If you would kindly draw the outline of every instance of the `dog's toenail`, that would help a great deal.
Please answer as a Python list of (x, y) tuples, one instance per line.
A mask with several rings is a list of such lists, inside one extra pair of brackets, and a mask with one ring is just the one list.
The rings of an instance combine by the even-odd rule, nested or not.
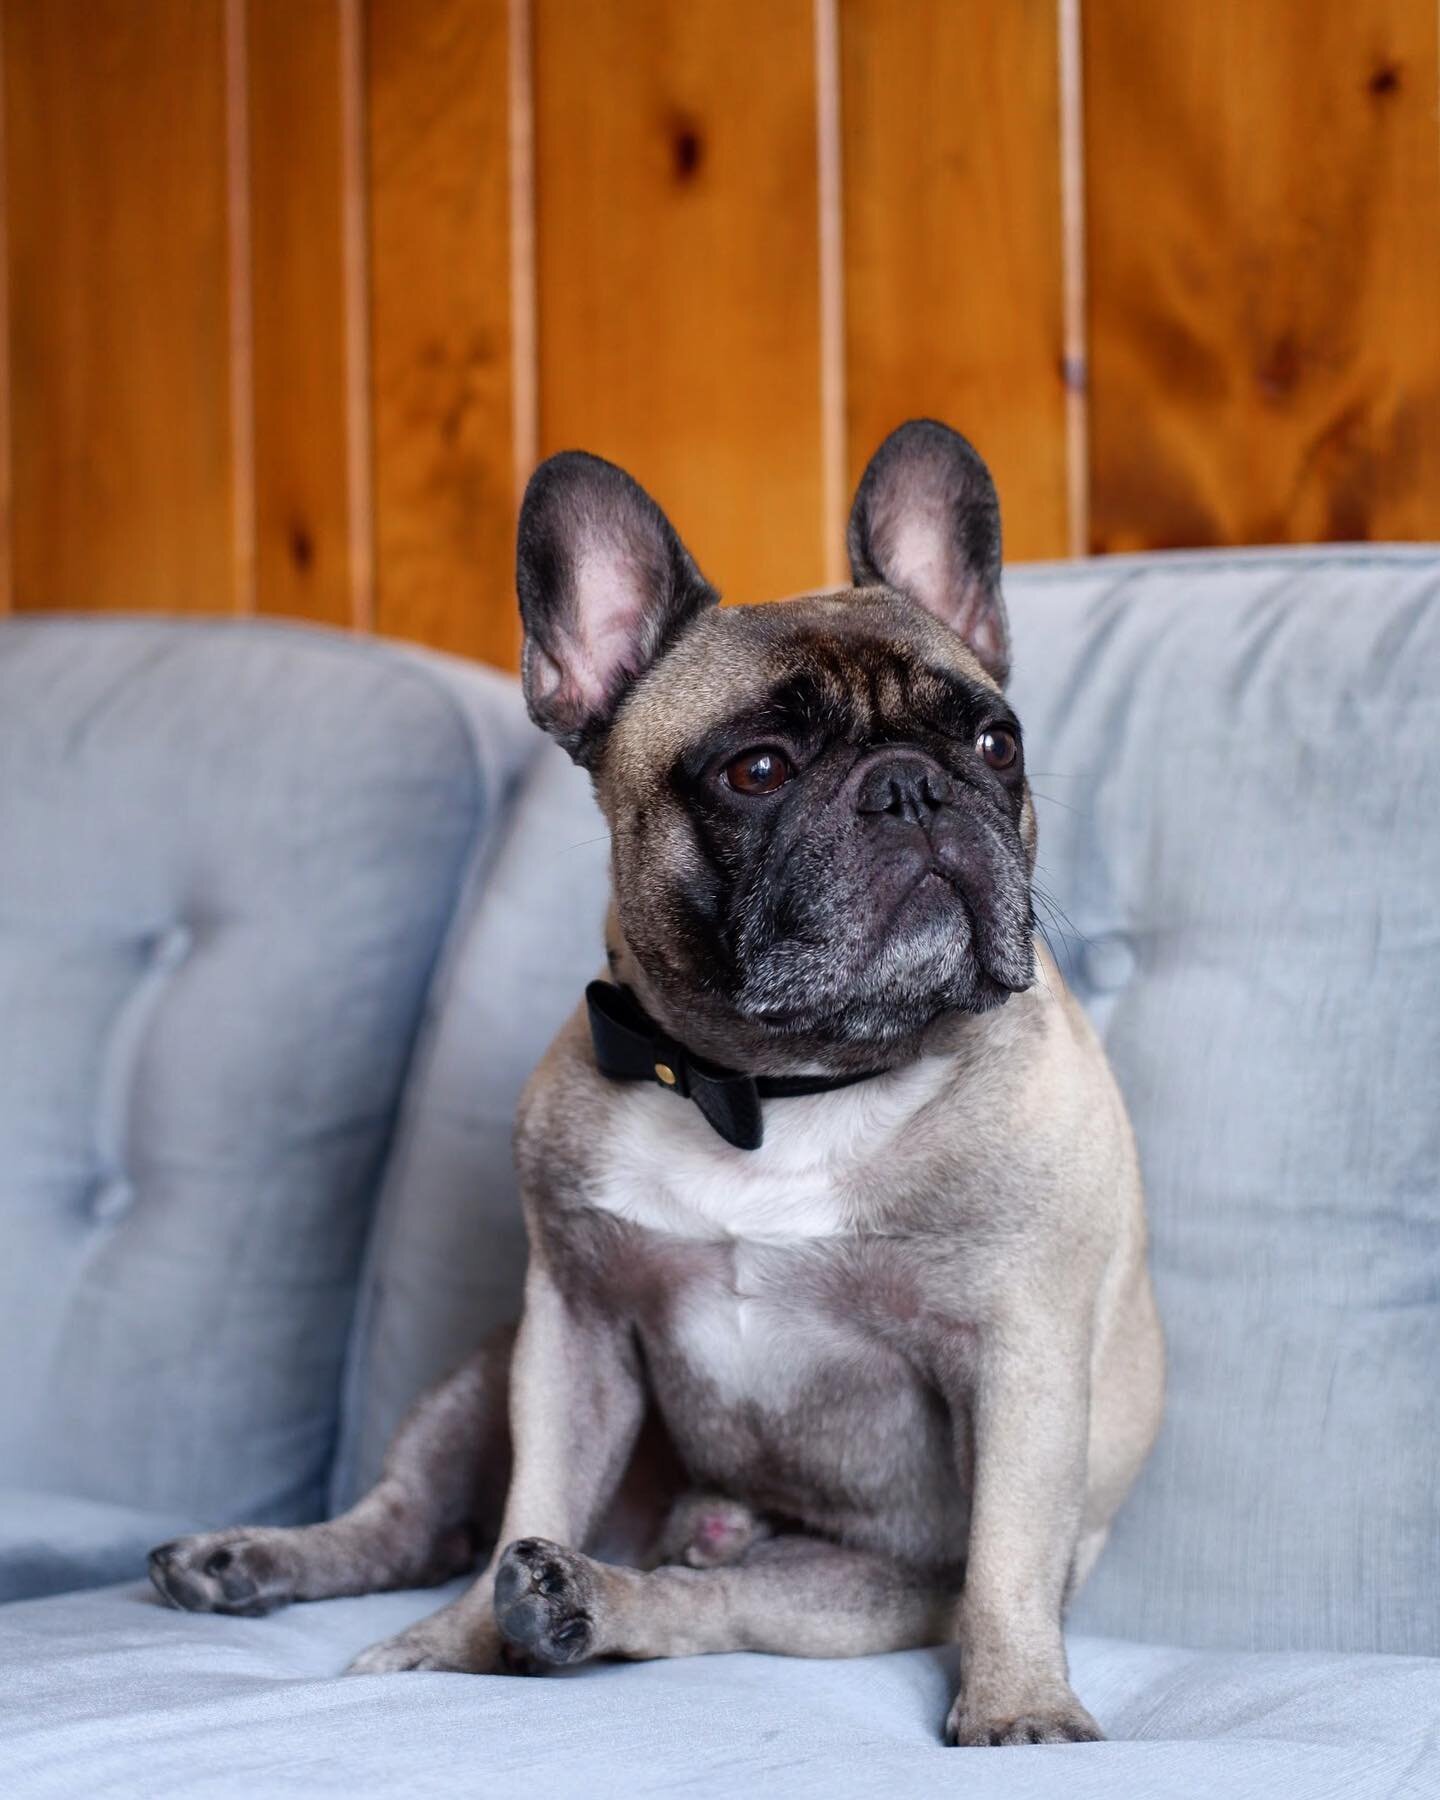
[(552, 1567), (539, 1577), (536, 1584), (539, 1592), (547, 1596), (552, 1596), (561, 1592), (565, 1584), (562, 1575)]
[(228, 1549), (222, 1548), (215, 1551), (207, 1560), (205, 1566), (205, 1573), (212, 1575), (219, 1575), (231, 1566), (233, 1559), (232, 1552)]

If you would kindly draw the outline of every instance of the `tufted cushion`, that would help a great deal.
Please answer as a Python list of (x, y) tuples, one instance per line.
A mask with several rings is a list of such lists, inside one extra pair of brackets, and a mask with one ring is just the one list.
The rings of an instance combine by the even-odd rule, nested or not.
[(1100, 1025), (1131, 1107), (1150, 1196), (1154, 1269), (1170, 1346), (1170, 1407), (1155, 1455), (1075, 1615), (1079, 1628), (1213, 1646), (1440, 1652), (1440, 1533), (1436, 1530), (1440, 1348), (1440, 859), (1440, 557), (1423, 550), (1137, 558), (1014, 579), (1018, 705), (1039, 801), (1041, 877), (1061, 908), (1046, 919), (1075, 988)]
[[(1045, 925), (1079, 994), (1104, 1032), (1134, 1115), (1150, 1192), (1154, 1266), (1170, 1343), (1171, 1398), (1160, 1444), (1077, 1611), (1083, 1628), (1201, 1645), (1440, 1652), (1440, 1539), (1435, 1530), (1435, 1473), (1440, 1457), (1434, 1385), (1440, 1354), (1440, 942), (1433, 917), (1440, 886), (1440, 557), (1426, 550), (1125, 558), (1009, 575), (1020, 709), (1040, 816)], [(446, 1017), (409, 1102), (413, 1133), (390, 1175), (359, 1336), (340, 1496), (372, 1472), (403, 1401), (516, 1304), (521, 1248), (509, 1155), (510, 1111), (524, 1073), (599, 961), (605, 853), (584, 781), (551, 754), (541, 758), (450, 986)]]
[(377, 644), (277, 627), (58, 620), (0, 623), (0, 1462), (7, 1484), (191, 1520), (304, 1519), (322, 1509), (336, 1428), (339, 1376), (371, 1205), (426, 989), (468, 863), (518, 755), (520, 706), (508, 684), (476, 674), (464, 706), (433, 671)]
[(586, 777), (535, 731), (537, 750), (471, 912), (437, 981), (436, 1026), (419, 1053), (379, 1207), (360, 1304), (335, 1481), (335, 1504), (342, 1507), (373, 1479), (395, 1427), (415, 1393), (457, 1364), (491, 1328), (516, 1317), (526, 1244), (511, 1151), (512, 1122), (523, 1082), (603, 961), (602, 919), (607, 891), (608, 839)]

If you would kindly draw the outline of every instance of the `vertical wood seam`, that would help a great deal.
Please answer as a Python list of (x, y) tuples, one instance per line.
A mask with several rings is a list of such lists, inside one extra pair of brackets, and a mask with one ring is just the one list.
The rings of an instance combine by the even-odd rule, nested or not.
[(514, 499), (517, 510), (539, 452), (539, 384), (536, 253), (535, 114), (534, 110), (531, 0), (507, 0), (510, 331)]
[(347, 548), (351, 629), (372, 635), (376, 625), (373, 413), (371, 401), (372, 363), (370, 321), (370, 251), (368, 225), (368, 183), (366, 81), (363, 0), (339, 0), (338, 44), (342, 142), (340, 148), (343, 312), (344, 336)]
[(248, 616), (257, 611), (256, 477), (255, 466), (253, 279), (251, 208), (247, 0), (224, 0), (227, 232), (229, 256), (229, 368), (233, 558), (232, 610)]
[(1060, 106), (1060, 161), (1063, 292), (1063, 374), (1065, 390), (1066, 471), (1068, 546), (1070, 556), (1086, 556), (1090, 548), (1089, 383), (1086, 250), (1086, 181), (1085, 177), (1081, 0), (1058, 0), (1057, 12)]
[(5, 92), (7, 69), (3, 8), (0, 4), (0, 616), (10, 612), (14, 608), (12, 523), (13, 517), (10, 316), (10, 274), (8, 216), (9, 193), (7, 123)]
[(847, 425), (842, 142), (838, 0), (814, 0), (817, 163), (822, 550), (822, 572), (825, 583), (838, 586), (848, 578), (845, 558)]

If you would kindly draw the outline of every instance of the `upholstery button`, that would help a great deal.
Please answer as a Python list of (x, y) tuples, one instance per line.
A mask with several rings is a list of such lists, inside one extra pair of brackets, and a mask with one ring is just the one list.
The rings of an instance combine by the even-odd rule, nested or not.
[(1116, 934), (1096, 939), (1088, 945), (1085, 955), (1085, 972), (1093, 989), (1103, 992), (1113, 992), (1123, 987), (1135, 976), (1137, 959), (1133, 944), (1124, 937)]
[(176, 924), (157, 934), (152, 943), (150, 953), (151, 968), (162, 971), (171, 970), (184, 960), (193, 943), (193, 933), (184, 925)]
[(130, 1210), (134, 1203), (135, 1195), (133, 1184), (121, 1175), (104, 1180), (93, 1194), (90, 1207), (91, 1217), (98, 1222), (110, 1222), (122, 1216)]

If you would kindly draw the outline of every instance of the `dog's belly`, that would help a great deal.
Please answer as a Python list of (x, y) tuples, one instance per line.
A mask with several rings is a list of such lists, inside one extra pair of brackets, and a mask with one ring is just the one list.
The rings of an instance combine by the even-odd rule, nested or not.
[(789, 1257), (781, 1246), (706, 1246), (691, 1259), (693, 1270), (659, 1315), (640, 1323), (651, 1381), (671, 1438), (691, 1481), (841, 1540), (928, 1565), (954, 1565), (962, 1556), (969, 1508), (955, 1443), (967, 1444), (968, 1431), (956, 1433), (944, 1402), (901, 1354), (822, 1297), (813, 1247)]

